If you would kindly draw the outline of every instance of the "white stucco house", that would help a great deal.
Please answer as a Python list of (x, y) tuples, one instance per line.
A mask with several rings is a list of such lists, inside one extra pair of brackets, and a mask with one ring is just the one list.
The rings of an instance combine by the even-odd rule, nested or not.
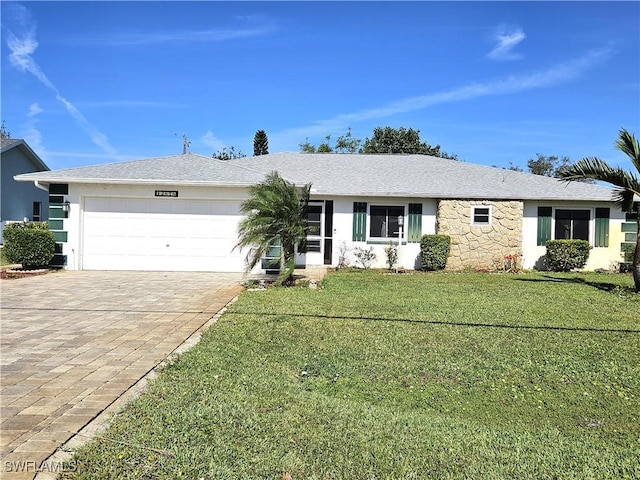
[(621, 260), (621, 244), (635, 242), (635, 218), (614, 206), (610, 187), (575, 182), (569, 184), (541, 176), (422, 155), (368, 155), (281, 153), (223, 161), (190, 153), (134, 161), (17, 175), (17, 180), (49, 186), (50, 212), (57, 238), (59, 261), (69, 269), (243, 272), (246, 252), (235, 250), (241, 202), (248, 197), (248, 189), (274, 171), (296, 185), (312, 184), (309, 220), (316, 230), (309, 238), (309, 252), (298, 257), (299, 265), (338, 265), (340, 246), (373, 248), (377, 255), (377, 266), (385, 266), (384, 246), (401, 238), (401, 265), (408, 269), (419, 268), (419, 241), (423, 234), (443, 233), (452, 236), (452, 248), (447, 268), (492, 268), (507, 255), (519, 255), (524, 268), (541, 267), (547, 239), (582, 238), (593, 246), (586, 269), (609, 269)]

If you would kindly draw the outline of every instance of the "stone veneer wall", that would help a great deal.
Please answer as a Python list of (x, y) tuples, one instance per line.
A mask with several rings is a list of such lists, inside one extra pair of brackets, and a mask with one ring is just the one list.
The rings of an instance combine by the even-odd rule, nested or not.
[[(437, 215), (437, 233), (449, 235), (451, 239), (451, 250), (446, 269), (459, 270), (467, 267), (481, 269), (495, 269), (506, 255), (517, 254), (522, 255), (522, 237), (523, 211), (524, 205), (522, 201), (482, 201), (460, 200), (439, 200)], [(481, 206), (488, 205), (492, 206), (492, 216), (490, 225), (472, 225), (472, 206)]]

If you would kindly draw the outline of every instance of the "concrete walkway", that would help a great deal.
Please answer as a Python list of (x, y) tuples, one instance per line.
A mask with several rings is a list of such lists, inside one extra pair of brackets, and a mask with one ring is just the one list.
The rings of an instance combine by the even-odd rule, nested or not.
[(242, 274), (170, 272), (63, 272), (34, 277), (1, 281), (0, 421), (0, 478), (33, 478), (38, 470), (45, 472), (62, 467), (46, 460), (62, 445), (113, 403), (189, 338), (241, 291)]

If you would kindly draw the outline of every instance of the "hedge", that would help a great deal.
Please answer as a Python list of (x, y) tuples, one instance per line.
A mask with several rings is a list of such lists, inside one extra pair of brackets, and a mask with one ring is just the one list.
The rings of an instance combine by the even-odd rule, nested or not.
[(23, 268), (29, 268), (40, 267), (48, 265), (54, 255), (55, 247), (55, 241), (53, 233), (49, 230), (47, 222), (24, 222), (20, 223), (11, 223), (6, 225), (3, 234), (4, 241), (3, 252), (7, 262), (22, 264)]
[(558, 272), (566, 272), (584, 267), (588, 259), (591, 247), (587, 241), (583, 240), (551, 240), (546, 243), (546, 254), (547, 266), (550, 270)]
[(420, 244), (421, 266), (422, 269), (431, 271), (444, 269), (450, 252), (451, 238), (447, 235), (439, 235), (423, 235)]

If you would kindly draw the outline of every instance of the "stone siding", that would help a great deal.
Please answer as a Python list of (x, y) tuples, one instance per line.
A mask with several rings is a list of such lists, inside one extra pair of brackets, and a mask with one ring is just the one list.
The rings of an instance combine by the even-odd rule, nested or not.
[[(524, 205), (522, 201), (482, 201), (460, 200), (441, 200), (438, 205), (437, 220), (437, 233), (451, 236), (451, 250), (446, 269), (459, 270), (466, 268), (481, 269), (499, 269), (505, 256), (515, 254), (522, 255), (522, 236), (523, 214)], [(491, 220), (490, 225), (472, 225), (472, 206), (491, 206)]]

